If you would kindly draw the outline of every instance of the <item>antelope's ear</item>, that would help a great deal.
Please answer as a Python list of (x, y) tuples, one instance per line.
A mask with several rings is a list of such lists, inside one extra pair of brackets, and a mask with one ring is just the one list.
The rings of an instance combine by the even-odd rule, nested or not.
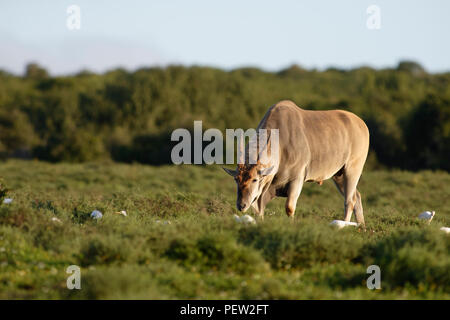
[(258, 173), (262, 176), (266, 176), (271, 174), (275, 172), (274, 171), (275, 166), (271, 166), (271, 167), (261, 170)]
[(223, 170), (227, 173), (233, 177), (235, 177), (237, 175), (237, 171), (235, 170), (233, 170), (222, 167)]

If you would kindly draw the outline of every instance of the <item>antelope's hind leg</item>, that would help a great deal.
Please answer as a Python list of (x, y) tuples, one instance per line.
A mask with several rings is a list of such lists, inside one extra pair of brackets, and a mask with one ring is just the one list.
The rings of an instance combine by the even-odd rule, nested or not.
[(352, 212), (355, 213), (356, 220), (358, 224), (365, 225), (361, 196), (359, 192), (356, 188), (356, 186), (359, 180), (361, 173), (360, 171), (353, 170), (347, 171), (349, 170), (344, 170), (333, 176), (333, 180), (338, 190), (344, 198), (345, 202), (345, 221), (350, 221)]
[(355, 218), (356, 216), (357, 223), (363, 226), (365, 226), (365, 222), (363, 213), (363, 209), (361, 195), (359, 191), (357, 189), (355, 195), (356, 196), (356, 200), (354, 208)]

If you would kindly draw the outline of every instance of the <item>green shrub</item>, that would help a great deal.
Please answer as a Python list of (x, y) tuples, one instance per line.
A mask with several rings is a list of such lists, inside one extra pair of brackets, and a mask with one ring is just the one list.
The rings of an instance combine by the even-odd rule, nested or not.
[(354, 235), (350, 230), (334, 230), (329, 226), (313, 226), (301, 227), (288, 225), (272, 224), (264, 224), (256, 228), (246, 229), (242, 229), (240, 233), (240, 242), (253, 247), (261, 251), (265, 259), (270, 263), (273, 268), (281, 269), (290, 268), (305, 268), (316, 263), (327, 263), (331, 264), (343, 261), (347, 261), (356, 257), (363, 244), (362, 240)]
[(204, 270), (217, 270), (233, 272), (241, 274), (249, 274), (255, 272), (261, 272), (268, 269), (258, 252), (247, 247), (237, 244), (232, 238), (221, 235), (210, 236), (206, 235), (199, 238), (195, 241), (184, 239), (177, 239), (172, 241), (165, 254), (169, 259), (177, 261), (184, 266), (190, 268), (198, 268)]
[(400, 230), (384, 238), (373, 244), (368, 245), (363, 249), (361, 257), (367, 266), (372, 264), (380, 266), (382, 277), (382, 286), (389, 288), (404, 287), (409, 285), (417, 288), (424, 287), (435, 290), (444, 290), (449, 292), (450, 288), (450, 258), (449, 254), (450, 250), (450, 238), (444, 233), (436, 228), (419, 229), (415, 228), (407, 228), (409, 229)]
[(125, 240), (118, 237), (109, 236), (103, 237), (97, 235), (85, 239), (78, 256), (81, 266), (98, 265), (116, 263), (121, 263), (127, 260), (131, 253)]

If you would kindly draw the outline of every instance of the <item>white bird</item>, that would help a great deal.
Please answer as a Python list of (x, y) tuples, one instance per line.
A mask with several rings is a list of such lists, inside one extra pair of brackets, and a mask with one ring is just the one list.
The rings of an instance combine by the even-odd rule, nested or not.
[(250, 224), (256, 224), (256, 222), (254, 218), (249, 215), (245, 214), (247, 215), (242, 216), (240, 219), (243, 223)]
[(126, 217), (127, 215), (126, 211), (124, 210), (116, 212), (115, 213), (115, 214), (120, 215), (122, 215)]
[(170, 226), (171, 222), (169, 221), (163, 221), (163, 222), (159, 220), (157, 220), (154, 222), (160, 224), (161, 223), (165, 225), (168, 225), (169, 224)]
[(59, 223), (62, 223), (62, 221), (56, 217), (52, 217), (51, 220), (51, 221)]
[(450, 228), (448, 227), (441, 227), (440, 230), (445, 232), (446, 233), (450, 233)]
[(347, 226), (357, 226), (359, 225), (355, 222), (349, 222), (341, 220), (334, 220), (329, 224), (338, 227), (340, 229), (341, 229)]
[(254, 218), (246, 214), (245, 216), (239, 217), (238, 215), (234, 215), (235, 221), (239, 223), (250, 224), (256, 224), (256, 222)]
[(435, 215), (435, 211), (424, 211), (426, 212), (422, 212), (418, 217), (420, 219), (427, 220), (429, 224)]
[(94, 210), (93, 212), (92, 210), (91, 217), (91, 218), (96, 219), (101, 219), (103, 215), (102, 214), (100, 211), (96, 210)]
[(9, 204), (14, 200), (10, 198), (9, 198), (5, 198), (3, 201), (4, 204)]

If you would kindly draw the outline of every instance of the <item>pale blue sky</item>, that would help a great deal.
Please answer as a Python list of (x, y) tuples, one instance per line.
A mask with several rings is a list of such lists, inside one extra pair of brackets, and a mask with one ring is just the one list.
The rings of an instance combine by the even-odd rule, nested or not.
[[(27, 62), (36, 60), (54, 74), (72, 73), (84, 68), (99, 72), (120, 66), (132, 70), (142, 66), (165, 65), (173, 63), (189, 65), (207, 65), (229, 69), (244, 66), (255, 66), (270, 70), (278, 70), (294, 63), (310, 68), (322, 69), (331, 66), (349, 68), (364, 65), (376, 67), (393, 67), (402, 59), (416, 60), (431, 72), (450, 71), (450, 1), (443, 0), (413, 1), (393, 0), (383, 1), (348, 0), (336, 1), (289, 1), (285, 0), (269, 1), (242, 1), (185, 0), (147, 1), (131, 0), (107, 1), (85, 0), (7, 1), (1, 0), (0, 5), (0, 68), (16, 73), (22, 73)], [(66, 27), (67, 7), (74, 4), (81, 8), (81, 30), (71, 31)], [(381, 30), (369, 30), (366, 26), (367, 15), (366, 10), (373, 3), (381, 8)]]

